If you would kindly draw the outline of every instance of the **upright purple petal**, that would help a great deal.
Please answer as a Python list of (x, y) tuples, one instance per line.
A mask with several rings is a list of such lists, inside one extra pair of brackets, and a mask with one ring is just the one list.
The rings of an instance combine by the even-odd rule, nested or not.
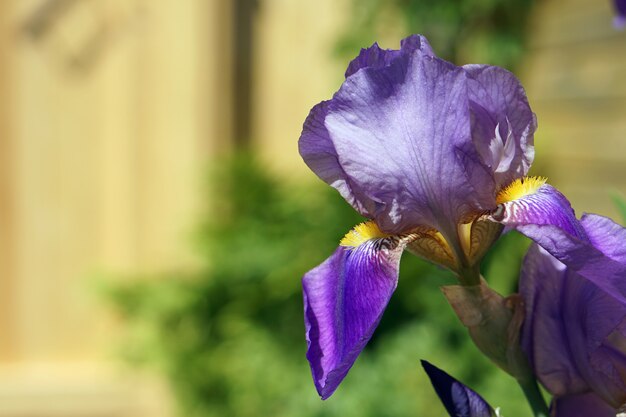
[(483, 65), (465, 65), (468, 76), (468, 92), (472, 122), (472, 135), (474, 143), (483, 160), (492, 170), (496, 180), (496, 187), (498, 188), (526, 175), (534, 158), (534, 133), (537, 127), (536, 118), (530, 107), (524, 90), (518, 79), (511, 73), (499, 67)]
[(338, 156), (325, 124), (325, 120), (330, 102), (326, 101), (320, 103), (313, 108), (305, 121), (302, 134), (299, 141), (299, 151), (308, 167), (324, 181), (339, 191), (340, 195), (362, 215), (368, 218), (369, 212), (362, 203), (369, 201), (365, 196), (355, 194), (350, 180), (339, 163)]
[[(348, 67), (346, 81), (332, 99), (313, 108), (304, 126), (299, 145), (302, 158), (318, 176), (333, 186), (364, 216), (373, 219), (388, 233), (400, 233), (423, 226), (436, 229), (448, 238), (455, 238), (457, 224), (495, 206), (494, 193), (497, 186), (493, 175), (508, 177), (503, 172), (512, 168), (523, 173), (531, 159), (533, 124), (532, 112), (524, 108), (523, 90), (517, 91), (517, 80), (490, 68), (457, 67), (435, 56), (424, 37), (416, 35), (403, 40), (400, 50), (383, 50), (376, 45), (364, 50)], [(488, 168), (472, 140), (472, 128), (492, 131), (500, 120), (513, 130), (515, 138), (503, 146), (503, 156), (496, 166)], [(500, 100), (490, 95), (497, 94), (482, 83), (493, 76), (502, 82), (501, 91), (514, 90), (507, 99)], [(484, 129), (482, 122), (472, 124), (469, 108), (479, 109), (489, 127)], [(471, 98), (467, 93), (470, 81), (473, 86)], [(526, 131), (519, 131), (525, 120), (528, 125)], [(525, 151), (525, 159), (517, 154)]]
[(358, 56), (350, 62), (346, 71), (345, 76), (347, 78), (362, 68), (370, 67), (371, 68), (381, 68), (389, 65), (396, 59), (404, 55), (410, 54), (419, 49), (424, 55), (435, 56), (430, 45), (424, 36), (420, 35), (411, 35), (401, 41), (401, 46), (400, 50), (381, 49), (376, 42), (371, 47), (362, 49)]
[(551, 417), (615, 417), (616, 413), (615, 409), (607, 404), (595, 394), (588, 392), (589, 393), (580, 394), (557, 398), (553, 401), (551, 409)]
[[(324, 181), (338, 190), (342, 197), (361, 214), (366, 217), (373, 218), (377, 205), (381, 203), (367, 196), (360, 190), (354, 188), (339, 161), (336, 149), (326, 124), (326, 119), (332, 100), (319, 103), (313, 108), (305, 121), (299, 143), (299, 151), (306, 164)], [(345, 74), (347, 78), (362, 68), (370, 68), (381, 69), (389, 65), (396, 60), (418, 51), (429, 56), (434, 55), (426, 38), (420, 35), (414, 35), (402, 40), (400, 50), (381, 49), (376, 43), (369, 48), (361, 50), (360, 54), (350, 63)]]
[(397, 284), (399, 262), (404, 245), (395, 239), (372, 239), (355, 248), (339, 247), (330, 258), (304, 276), (303, 281), (306, 333), (308, 346), (307, 357), (310, 363), (315, 385), (322, 399), (330, 397), (344, 378), (360, 353), (370, 339)]
[(435, 390), (445, 407), (451, 417), (488, 417), (495, 416), (495, 412), (491, 406), (478, 394), (445, 372), (426, 361), (422, 360), (421, 364), (428, 375)]
[(339, 162), (355, 190), (370, 198), (363, 204), (382, 229), (390, 233), (398, 233), (419, 225), (434, 227), (445, 235), (456, 231), (456, 225), (469, 214), (493, 205), (493, 179), (481, 164), (471, 140), (465, 71), (444, 61), (416, 51), (411, 55), (402, 56), (383, 68), (363, 68), (347, 79), (329, 105), (325, 125), (335, 146)]

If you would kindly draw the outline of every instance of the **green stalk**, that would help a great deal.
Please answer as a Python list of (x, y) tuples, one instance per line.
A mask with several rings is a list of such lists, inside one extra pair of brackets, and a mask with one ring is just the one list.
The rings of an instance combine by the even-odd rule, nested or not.
[(518, 379), (518, 382), (533, 412), (533, 416), (538, 417), (549, 417), (549, 409), (535, 379), (531, 378), (524, 381)]

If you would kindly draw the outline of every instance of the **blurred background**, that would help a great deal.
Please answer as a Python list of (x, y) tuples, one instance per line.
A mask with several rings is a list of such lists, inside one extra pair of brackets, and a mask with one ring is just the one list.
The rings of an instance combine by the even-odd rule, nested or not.
[[(478, 354), (437, 289), (452, 280), (448, 274), (405, 254), (399, 287), (376, 335), (336, 395), (324, 403), (317, 398), (306, 361), (300, 286), (300, 276), (327, 257), (343, 235), (360, 219), (346, 203), (308, 171), (297, 153), (297, 138), (310, 107), (337, 91), (349, 60), (375, 40), (386, 48), (397, 48), (400, 39), (411, 33), (427, 34), (437, 54), (458, 64), (474, 62), (506, 66), (521, 78), (539, 122), (534, 173), (545, 175), (570, 198), (577, 212), (590, 211), (620, 218), (619, 195), (626, 194), (626, 33), (613, 30), (610, 0), (3, 0), (0, 9), (0, 417), (408, 416), (445, 415), (418, 364), (426, 358), (469, 384), (510, 417), (528, 412), (515, 384)], [(515, 292), (515, 279), (527, 241), (508, 234), (484, 263), (484, 275), (502, 293)]]

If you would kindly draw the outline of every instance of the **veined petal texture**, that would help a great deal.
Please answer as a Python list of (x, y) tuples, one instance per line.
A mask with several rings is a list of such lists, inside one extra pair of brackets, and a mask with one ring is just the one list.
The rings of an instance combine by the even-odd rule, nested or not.
[(348, 78), (331, 102), (326, 119), (326, 125), (338, 154), (339, 161), (356, 190), (370, 198), (364, 204), (369, 214), (385, 232), (398, 233), (419, 225), (432, 227), (446, 234), (453, 230), (463, 217), (478, 210), (489, 203), (488, 196), (479, 194), (493, 188), (492, 179), (479, 162), (479, 158), (472, 145), (467, 100), (466, 75), (463, 70), (439, 59), (423, 55), (419, 52), (394, 60), (392, 64), (381, 69), (364, 68)]
[(566, 267), (537, 244), (532, 244), (525, 258), (521, 274), (519, 291), (525, 302), (526, 317), (523, 325), (521, 338), (523, 349), (542, 383), (553, 395), (564, 395), (568, 393), (588, 391), (587, 384), (576, 366), (571, 366), (576, 362), (568, 345), (568, 333), (580, 332), (580, 324), (575, 317), (565, 317), (562, 308), (563, 286), (568, 283)]
[(518, 79), (507, 70), (493, 66), (472, 64), (463, 66), (468, 75), (468, 94), (472, 123), (472, 135), (474, 143), (483, 160), (492, 170), (498, 188), (526, 175), (534, 158), (534, 133), (537, 127), (536, 117), (531, 110), (524, 90)]
[(546, 183), (533, 192), (514, 200), (502, 203), (492, 215), (493, 220), (497, 221), (506, 226), (518, 229), (528, 225), (536, 226), (539, 225), (547, 225), (554, 226), (575, 237), (584, 238), (585, 234), (576, 217), (574, 211), (566, 197), (555, 188)]
[(626, 264), (623, 260), (626, 242), (619, 238), (624, 236), (623, 228), (605, 217), (594, 215), (585, 215), (578, 221), (569, 202), (560, 192), (550, 185), (543, 185), (535, 192), (519, 199), (501, 204), (495, 212), (491, 215), (492, 219), (517, 230), (532, 239), (569, 268), (589, 280), (622, 303), (626, 304)]
[(310, 363), (315, 385), (322, 399), (328, 398), (337, 388), (374, 332), (397, 284), (399, 260), (405, 245), (394, 238), (371, 239), (355, 248), (340, 247), (326, 261), (306, 274), (303, 279), (303, 284), (306, 336), (308, 345), (307, 358)]
[(520, 282), (520, 291), (526, 303), (526, 319), (522, 331), (522, 344), (538, 377), (548, 390), (559, 398), (592, 391), (615, 411), (626, 403), (626, 302), (624, 298), (626, 284), (625, 229), (607, 218), (595, 215), (584, 215), (580, 222), (584, 235), (574, 236), (555, 226), (524, 226), (518, 229), (537, 241), (545, 250), (533, 245), (524, 262)]
[[(313, 108), (305, 121), (299, 143), (299, 151), (305, 162), (320, 178), (338, 190), (341, 195), (362, 215), (369, 218), (373, 218), (377, 202), (373, 200), (361, 190), (354, 187), (352, 179), (347, 175), (340, 163), (338, 154), (330, 132), (326, 125), (326, 118), (333, 100), (329, 100), (320, 103)], [(395, 60), (419, 51), (426, 55), (434, 55), (425, 37), (418, 35), (414, 35), (402, 40), (400, 50), (381, 49), (376, 43), (369, 48), (362, 49), (360, 54), (350, 63), (346, 72), (346, 79), (362, 68), (383, 69)]]
[(403, 40), (400, 50), (384, 50), (375, 45), (362, 51), (346, 70), (346, 80), (333, 98), (314, 107), (305, 123), (299, 144), (300, 153), (307, 164), (320, 178), (339, 190), (342, 196), (364, 216), (374, 220), (387, 233), (403, 233), (419, 227), (437, 229), (447, 239), (455, 239), (457, 224), (473, 219), (478, 213), (495, 208), (495, 193), (503, 183), (525, 175), (533, 158), (534, 150), (532, 145), (536, 122), (519, 81), (509, 72), (496, 67), (472, 65), (459, 67), (436, 57), (425, 39), (416, 35)]

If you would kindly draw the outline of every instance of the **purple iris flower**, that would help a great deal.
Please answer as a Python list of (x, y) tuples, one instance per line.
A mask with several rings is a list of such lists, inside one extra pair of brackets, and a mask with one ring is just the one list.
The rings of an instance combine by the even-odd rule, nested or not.
[[(580, 221), (580, 229), (574, 234), (552, 226), (546, 226), (538, 241), (545, 249), (535, 245), (531, 247), (524, 261), (520, 283), (520, 292), (526, 303), (526, 319), (522, 329), (522, 345), (539, 380), (555, 397), (553, 404), (554, 415), (560, 417), (592, 416), (597, 417), (614, 416), (626, 406), (626, 229), (607, 218), (596, 215), (584, 215)], [(531, 235), (538, 236), (537, 230), (529, 230)]]
[(614, 3), (615, 16), (614, 20), (614, 24), (615, 28), (619, 29), (623, 29), (626, 25), (626, 0), (614, 0), (613, 5)]
[(496, 411), (478, 394), (445, 372), (426, 361), (422, 360), (421, 362), (424, 369), (429, 377), (434, 388), (451, 417), (496, 417)]
[(300, 152), (307, 165), (323, 180), (335, 188), (357, 211), (370, 220), (356, 227), (341, 240), (339, 248), (323, 263), (305, 274), (303, 281), (307, 354), (316, 387), (323, 400), (333, 394), (372, 335), (397, 284), (399, 260), (404, 249), (455, 272), (464, 285), (479, 284), (479, 261), (501, 232), (503, 224), (522, 229), (528, 224), (548, 224), (575, 233), (578, 226), (567, 200), (543, 179), (525, 177), (534, 157), (533, 138), (537, 123), (520, 83), (511, 73), (498, 67), (479, 65), (456, 66), (435, 56), (425, 38), (416, 35), (403, 40), (400, 50), (382, 50), (376, 44), (362, 51), (349, 65), (344, 82), (333, 98), (314, 107), (305, 122), (299, 144)]

